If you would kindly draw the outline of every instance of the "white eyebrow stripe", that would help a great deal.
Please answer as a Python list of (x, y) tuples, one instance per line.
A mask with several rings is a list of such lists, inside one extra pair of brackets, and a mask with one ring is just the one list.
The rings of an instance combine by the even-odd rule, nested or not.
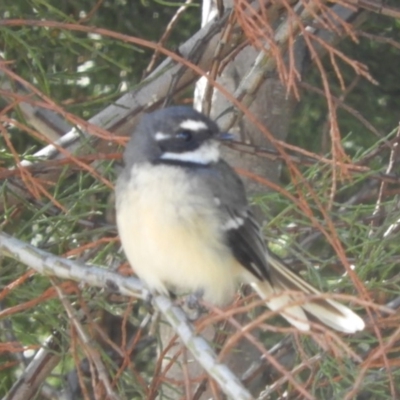
[(166, 134), (162, 132), (157, 132), (154, 137), (155, 137), (155, 140), (158, 141), (166, 140), (171, 138), (171, 135), (170, 134)]
[(220, 156), (218, 143), (214, 142), (206, 142), (198, 148), (194, 150), (180, 153), (168, 152), (164, 153), (161, 157), (161, 159), (168, 160), (173, 160), (180, 161), (189, 162), (206, 165), (220, 161), (219, 160)]
[(205, 122), (197, 120), (187, 119), (189, 120), (182, 121), (180, 125), (181, 128), (183, 129), (187, 129), (193, 131), (198, 131), (209, 128)]

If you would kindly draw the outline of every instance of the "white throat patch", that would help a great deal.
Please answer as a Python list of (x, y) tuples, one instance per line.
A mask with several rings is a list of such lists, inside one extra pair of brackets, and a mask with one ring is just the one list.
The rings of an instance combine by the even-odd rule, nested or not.
[(219, 161), (220, 156), (219, 149), (219, 145), (217, 141), (209, 140), (201, 145), (200, 147), (194, 150), (180, 153), (168, 152), (164, 153), (161, 157), (161, 159), (168, 160), (173, 160), (180, 161), (189, 162), (206, 165), (212, 163)]

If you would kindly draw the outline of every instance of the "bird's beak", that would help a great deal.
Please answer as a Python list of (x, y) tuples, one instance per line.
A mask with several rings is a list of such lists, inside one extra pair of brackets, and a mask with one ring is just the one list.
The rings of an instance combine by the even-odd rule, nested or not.
[(216, 136), (217, 139), (221, 141), (232, 141), (234, 139), (234, 135), (228, 132), (219, 132)]

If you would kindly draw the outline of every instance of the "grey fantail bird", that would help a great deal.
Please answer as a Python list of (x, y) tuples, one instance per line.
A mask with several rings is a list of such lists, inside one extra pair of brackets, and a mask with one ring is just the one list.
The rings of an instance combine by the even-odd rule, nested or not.
[[(217, 139), (226, 137), (214, 122), (202, 114), (189, 107), (176, 106), (164, 109), (145, 115), (134, 132), (124, 154), (125, 166), (117, 181), (116, 193), (117, 224), (123, 248), (130, 263), (139, 277), (152, 292), (167, 294), (171, 291), (179, 293), (202, 292), (205, 300), (217, 305), (224, 305), (232, 300), (238, 284), (246, 283), (252, 286), (270, 309), (276, 310), (295, 327), (304, 331), (310, 328), (307, 313), (312, 315), (330, 327), (342, 332), (353, 333), (364, 328), (364, 321), (346, 306), (329, 299), (315, 299), (320, 293), (288, 268), (284, 263), (268, 251), (257, 223), (253, 218), (241, 180), (231, 167), (221, 159)], [(300, 292), (311, 296), (303, 304)]]

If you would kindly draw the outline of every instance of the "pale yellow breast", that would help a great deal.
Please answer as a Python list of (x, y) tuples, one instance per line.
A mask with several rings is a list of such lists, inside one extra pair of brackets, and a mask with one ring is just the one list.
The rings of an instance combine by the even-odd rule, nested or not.
[(237, 265), (230, 251), (223, 241), (218, 212), (213, 197), (203, 190), (197, 181), (189, 180), (185, 173), (178, 168), (167, 166), (148, 166), (139, 169), (135, 166), (129, 184), (118, 183), (117, 200), (117, 222), (122, 244), (128, 260), (139, 277), (152, 289), (161, 292), (166, 292), (168, 288), (176, 288), (184, 292), (192, 292), (198, 289), (205, 289), (205, 299), (219, 305), (228, 302), (234, 294), (238, 270)]

